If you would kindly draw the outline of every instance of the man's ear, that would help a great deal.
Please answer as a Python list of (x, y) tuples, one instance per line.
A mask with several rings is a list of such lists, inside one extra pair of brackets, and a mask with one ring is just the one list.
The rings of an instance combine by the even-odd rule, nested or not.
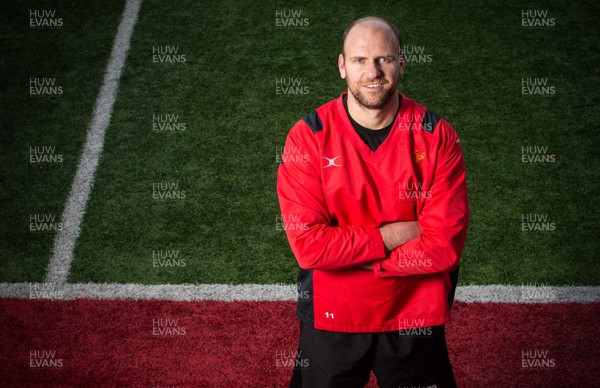
[(406, 67), (406, 56), (404, 51), (402, 50), (400, 51), (399, 60), (400, 64), (399, 73), (399, 78), (402, 78)]
[(345, 69), (344, 58), (343, 54), (339, 54), (338, 59), (338, 67), (340, 74), (341, 78), (344, 79), (346, 78), (346, 73)]

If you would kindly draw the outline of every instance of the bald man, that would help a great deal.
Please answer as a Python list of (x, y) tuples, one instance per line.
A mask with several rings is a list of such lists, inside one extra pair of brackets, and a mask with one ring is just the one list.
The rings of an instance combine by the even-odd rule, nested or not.
[(367, 17), (353, 21), (344, 31), (338, 65), (340, 76), (347, 82), (347, 91), (297, 122), (288, 134), (278, 173), (278, 196), (287, 237), (299, 266), (297, 315), (301, 325), (298, 355), (290, 386), (317, 387), (364, 387), (373, 371), (380, 387), (419, 386), (456, 386), (446, 346), (444, 326), (449, 320), (460, 258), (465, 241), (469, 214), (465, 171), (460, 142), (456, 131), (441, 117), (398, 92), (398, 84), (406, 67), (401, 38), (395, 26), (383, 18)]

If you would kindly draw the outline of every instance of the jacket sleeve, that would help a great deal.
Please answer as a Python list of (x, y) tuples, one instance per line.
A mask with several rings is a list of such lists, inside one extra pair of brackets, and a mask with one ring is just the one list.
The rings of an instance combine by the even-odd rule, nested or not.
[(427, 274), (452, 271), (458, 266), (464, 245), (468, 226), (469, 210), (464, 162), (459, 138), (454, 129), (444, 120), (440, 120), (436, 130), (440, 131), (440, 142), (437, 151), (437, 162), (434, 172), (434, 176), (428, 197), (418, 217), (418, 221), (422, 231), (421, 236), (394, 249), (387, 258), (373, 264), (375, 275), (379, 277)]
[(288, 134), (278, 173), (277, 188), (282, 220), (290, 245), (299, 265), (303, 269), (333, 270), (351, 267), (355, 265), (374, 261), (385, 257), (385, 250), (381, 233), (375, 226), (335, 226), (328, 210), (320, 176), (321, 162), (316, 136), (303, 121), (299, 121)]

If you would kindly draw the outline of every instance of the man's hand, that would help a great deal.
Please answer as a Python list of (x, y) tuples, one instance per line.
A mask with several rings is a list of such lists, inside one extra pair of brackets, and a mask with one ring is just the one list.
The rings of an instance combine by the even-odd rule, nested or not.
[(386, 252), (390, 252), (394, 249), (401, 245), (418, 237), (422, 232), (422, 231), (417, 221), (403, 221), (399, 222), (395, 222), (382, 226), (380, 230), (383, 240), (385, 246)]
[[(422, 231), (417, 221), (403, 221), (399, 222), (396, 222), (384, 225), (380, 229), (383, 239), (386, 251), (388, 253), (397, 247), (418, 237), (422, 232)], [(367, 263), (355, 266), (357, 268), (372, 271), (372, 263)]]
[(355, 268), (366, 270), (373, 271), (372, 264), (373, 263), (367, 263), (363, 264), (355, 266)]

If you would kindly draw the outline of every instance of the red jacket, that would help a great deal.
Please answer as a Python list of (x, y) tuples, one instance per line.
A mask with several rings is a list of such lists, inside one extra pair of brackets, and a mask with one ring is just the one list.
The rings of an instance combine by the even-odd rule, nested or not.
[[(277, 185), (283, 224), (293, 252), (299, 264), (299, 295), (297, 313), (302, 321), (318, 329), (342, 332), (377, 332), (445, 324), (450, 318), (449, 294), (453, 288), (450, 273), (457, 269), (465, 240), (469, 214), (465, 171), (461, 147), (457, 133), (446, 121), (412, 100), (401, 95), (401, 105), (396, 120), (388, 137), (374, 153), (361, 139), (350, 122), (342, 101), (341, 97), (322, 106), (296, 123), (289, 133), (281, 158)], [(418, 220), (422, 233), (417, 239), (407, 242), (386, 255), (379, 227), (389, 222)], [(354, 268), (358, 264), (373, 262), (374, 271)]]

